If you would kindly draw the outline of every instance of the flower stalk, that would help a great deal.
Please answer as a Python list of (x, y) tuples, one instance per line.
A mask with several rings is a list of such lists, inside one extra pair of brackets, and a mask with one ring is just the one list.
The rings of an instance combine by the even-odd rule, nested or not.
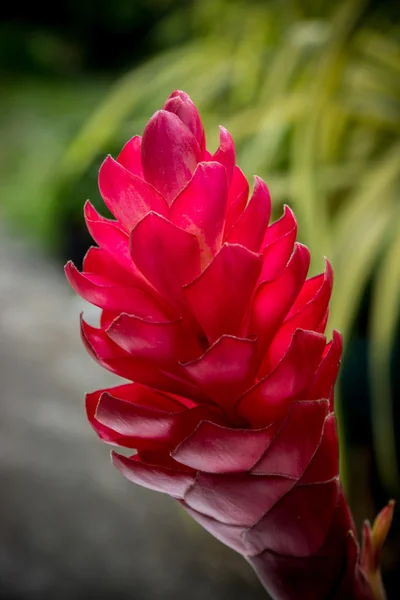
[(386, 600), (386, 594), (383, 583), (380, 569), (382, 550), (392, 523), (395, 504), (395, 500), (391, 500), (380, 512), (377, 516), (372, 526), (372, 528), (368, 520), (364, 522), (362, 534), (362, 542), (361, 562), (362, 568), (369, 582), (373, 594), (374, 600)]

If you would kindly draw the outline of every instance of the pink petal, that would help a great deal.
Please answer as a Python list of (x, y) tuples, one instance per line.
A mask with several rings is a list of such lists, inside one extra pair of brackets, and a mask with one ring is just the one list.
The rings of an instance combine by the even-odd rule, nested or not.
[(81, 313), (80, 322), (82, 339), (85, 346), (89, 353), (97, 360), (101, 362), (111, 360), (117, 358), (124, 358), (129, 356), (125, 351), (109, 338), (104, 330), (93, 327), (86, 322)]
[(176, 197), (171, 206), (168, 219), (178, 227), (195, 235), (199, 243), (202, 266), (206, 266), (221, 246), (227, 200), (227, 185), (226, 172), (223, 166), (216, 162), (199, 163), (191, 180), (183, 191)]
[(164, 216), (167, 214), (168, 208), (164, 199), (154, 188), (141, 178), (134, 175), (117, 162), (109, 155), (105, 160), (100, 168), (99, 175), (99, 186), (100, 192), (105, 203), (109, 209), (125, 229), (130, 232), (143, 217), (151, 211), (155, 212)]
[(180, 501), (181, 505), (187, 513), (207, 531), (224, 544), (243, 555), (247, 555), (247, 548), (242, 538), (243, 528), (239, 526), (229, 525), (224, 524), (189, 507), (184, 501)]
[(283, 424), (268, 448), (257, 464), (252, 469), (252, 473), (259, 475), (277, 475), (299, 479), (304, 473), (321, 442), (325, 420), (328, 412), (328, 403), (325, 399), (316, 401), (302, 401), (293, 403)]
[(300, 557), (309, 557), (316, 553), (322, 546), (332, 523), (338, 494), (338, 480), (314, 486), (296, 487), (287, 494), (262, 518), (260, 522), (249, 530), (245, 535), (246, 542), (252, 547), (252, 551), (257, 554), (267, 549), (282, 555)]
[[(333, 339), (316, 373), (306, 397), (310, 399), (326, 398), (331, 400), (332, 404), (333, 392), (340, 365), (342, 350), (342, 339), (341, 334), (335, 330), (333, 332)], [(333, 404), (329, 407), (333, 412)]]
[(99, 437), (107, 443), (117, 445), (128, 448), (138, 448), (142, 449), (155, 445), (150, 441), (150, 445), (143, 436), (135, 438), (123, 436), (114, 429), (103, 424), (96, 418), (96, 411), (98, 407), (100, 398), (105, 394), (107, 395), (112, 394), (117, 400), (122, 399), (127, 402), (134, 402), (137, 404), (146, 404), (151, 400), (152, 407), (161, 408), (165, 410), (180, 411), (184, 410), (183, 406), (164, 394), (158, 393), (149, 388), (136, 384), (127, 384), (97, 391), (86, 395), (86, 410), (89, 421)]
[(189, 507), (203, 514), (229, 525), (240, 525), (244, 527), (250, 527), (265, 515), (288, 490), (294, 486), (295, 480), (277, 477), (259, 477), (248, 474), (232, 475), (217, 475), (202, 473), (198, 473), (194, 485), (185, 493), (184, 501)]
[(326, 342), (325, 337), (320, 334), (302, 330), (296, 330), (289, 349), (274, 371), (262, 379), (239, 400), (236, 409), (239, 415), (251, 422), (254, 427), (263, 427), (272, 422), (282, 418), (293, 401), (300, 398), (312, 379), (318, 367)]
[(155, 390), (149, 387), (136, 383), (129, 383), (113, 387), (100, 390), (100, 395), (105, 393), (113, 397), (127, 402), (131, 402), (141, 406), (150, 406), (154, 409), (170, 413), (182, 411), (186, 408), (176, 397)]
[(184, 471), (179, 471), (144, 463), (134, 458), (129, 458), (112, 452), (112, 460), (114, 465), (128, 480), (153, 490), (168, 494), (177, 498), (183, 498), (185, 492), (194, 480), (194, 475)]
[(89, 232), (96, 243), (105, 250), (112, 251), (119, 249), (124, 245), (128, 246), (128, 237), (126, 233), (122, 228), (119, 222), (115, 220), (105, 218), (99, 214), (89, 200), (87, 200), (84, 206), (84, 216)]
[(182, 320), (157, 322), (149, 321), (130, 315), (122, 314), (111, 324), (107, 331), (107, 336), (131, 355), (144, 360), (148, 360), (158, 365), (166, 365), (192, 359), (202, 353), (201, 349), (195, 336), (190, 334), (182, 325)]
[(175, 460), (192, 468), (211, 473), (240, 473), (251, 468), (265, 451), (277, 430), (272, 426), (261, 430), (249, 429), (234, 429), (221, 426), (211, 422), (203, 421), (191, 435), (179, 444), (172, 454)]
[(314, 329), (319, 333), (325, 333), (325, 332), (329, 317), (329, 305), (325, 313), (317, 327)]
[(175, 461), (168, 451), (165, 451), (165, 449), (147, 449), (137, 453), (136, 459), (148, 464), (155, 465), (175, 471), (188, 473), (195, 474), (194, 470), (190, 468), (180, 464)]
[(333, 333), (332, 341), (327, 348), (322, 361), (317, 371), (307, 394), (307, 397), (312, 400), (320, 398), (331, 398), (339, 370), (343, 344), (342, 341), (342, 337), (338, 331), (334, 330)]
[(195, 400), (198, 402), (202, 400), (201, 392), (192, 383), (185, 380), (177, 374), (165, 371), (148, 362), (130, 357), (117, 358), (110, 359), (101, 363), (107, 369), (123, 378), (140, 383), (158, 390)]
[(95, 415), (98, 403), (103, 390), (99, 390), (95, 392), (86, 394), (85, 401), (87, 417), (89, 422), (101, 440), (107, 443), (119, 445), (126, 447), (135, 447), (133, 446), (129, 446), (129, 440), (121, 436), (112, 429), (103, 425), (96, 419)]
[(138, 359), (131, 356), (111, 340), (103, 330), (94, 328), (89, 325), (81, 319), (81, 336), (86, 349), (89, 353), (100, 365), (123, 378), (140, 383), (158, 390), (164, 391), (197, 400), (201, 398), (201, 394), (197, 387), (191, 382), (181, 378), (179, 375), (180, 364), (177, 365), (177, 374), (168, 373), (146, 360)]
[(201, 151), (195, 137), (178, 116), (164, 109), (155, 113), (146, 126), (142, 140), (142, 159), (143, 171), (147, 182), (156, 188), (170, 205), (173, 200), (189, 181), (198, 163), (201, 159)]
[(256, 345), (254, 340), (233, 337), (224, 335), (220, 338), (199, 358), (182, 366), (191, 379), (204, 391), (207, 396), (224, 408), (232, 407), (237, 399), (249, 386), (254, 373), (252, 365), (256, 350)]
[[(298, 313), (308, 307), (309, 307), (308, 313), (314, 313), (315, 309), (315, 304), (324, 304), (324, 308), (318, 311), (318, 317), (314, 317), (313, 322), (315, 322), (317, 326), (325, 314), (332, 290), (333, 282), (333, 271), (329, 261), (326, 260), (325, 272), (311, 278), (306, 281), (289, 314), (288, 315), (288, 319), (295, 316)], [(310, 310), (310, 304), (312, 304), (314, 311)]]
[(168, 317), (168, 311), (163, 310), (161, 302), (158, 302), (150, 293), (136, 285), (118, 285), (111, 282), (102, 280), (93, 275), (80, 273), (70, 261), (65, 267), (65, 273), (68, 280), (73, 289), (82, 297), (87, 301), (105, 310), (116, 312), (125, 312), (137, 315), (146, 319), (152, 319), (160, 321)]
[(105, 329), (107, 329), (111, 324), (119, 315), (120, 314), (115, 312), (103, 310), (101, 311), (100, 320), (100, 328)]
[[(260, 277), (260, 282), (274, 280), (283, 270), (287, 264), (293, 251), (297, 233), (297, 225), (292, 212), (288, 207), (285, 207), (285, 213), (281, 219), (268, 228), (268, 232), (274, 228), (274, 236), (269, 236), (275, 239), (265, 246), (263, 252), (263, 265)], [(279, 235), (277, 230), (279, 225)]]
[(333, 277), (332, 269), (327, 261), (323, 282), (316, 294), (309, 299), (309, 289), (313, 285), (306, 285), (306, 291), (300, 295), (298, 302), (296, 302), (284, 323), (271, 343), (265, 358), (264, 368), (272, 369), (277, 364), (288, 348), (293, 332), (298, 328), (316, 330), (326, 313), (332, 289)]
[[(130, 283), (137, 284), (137, 280), (133, 271), (133, 269), (128, 269), (118, 261), (118, 256), (110, 253), (98, 247), (90, 247), (83, 260), (83, 271), (87, 274), (91, 274), (98, 275), (102, 277), (106, 274), (110, 281), (122, 284)], [(130, 265), (133, 265), (132, 260)]]
[(231, 183), (230, 184), (228, 194), (228, 199), (226, 221), (224, 231), (223, 240), (225, 241), (233, 226), (235, 225), (246, 206), (249, 192), (249, 185), (245, 176), (238, 166), (235, 166)]
[[(110, 219), (100, 215), (91, 202), (87, 200), (84, 206), (84, 217), (88, 226), (90, 232), (90, 223), (99, 223), (105, 225), (113, 226), (117, 229), (119, 233), (126, 237), (126, 233), (122, 228), (119, 222), (113, 219)], [(100, 245), (101, 245), (94, 237), (92, 234), (93, 239)]]
[(218, 149), (213, 156), (213, 160), (218, 162), (225, 167), (228, 181), (229, 185), (234, 174), (236, 156), (235, 153), (235, 148), (233, 140), (230, 134), (224, 127), (220, 126), (220, 145)]
[(195, 317), (202, 328), (211, 344), (223, 334), (232, 335), (238, 334), (261, 268), (261, 257), (241, 246), (237, 245), (224, 244), (212, 261), (199, 277), (185, 288), (186, 299)]
[(266, 376), (240, 398), (235, 408), (240, 416), (246, 419), (256, 427), (263, 427), (270, 423), (283, 417), (293, 401), (300, 398), (304, 393), (318, 367), (325, 345), (325, 339), (322, 335), (297, 329), (294, 335), (288, 351), (274, 371)]
[(264, 348), (271, 339), (281, 324), (283, 319), (300, 291), (306, 277), (309, 266), (310, 258), (308, 249), (304, 246), (296, 243), (294, 252), (287, 266), (277, 278), (270, 282), (261, 283), (257, 289), (253, 302), (249, 333), (257, 335), (259, 340), (260, 348)]
[(197, 109), (188, 94), (179, 90), (175, 90), (169, 97), (163, 107), (163, 109), (172, 113), (176, 114), (191, 132), (197, 141), (203, 153), (205, 149), (205, 135), (203, 126)]
[(120, 153), (117, 158), (117, 162), (127, 169), (131, 173), (143, 179), (143, 171), (141, 161), (141, 136), (135, 136), (127, 142)]
[(302, 477), (300, 483), (304, 485), (307, 484), (322, 483), (330, 480), (338, 476), (339, 472), (339, 445), (335, 417), (332, 412), (326, 419), (322, 438), (318, 448), (305, 472)]
[(255, 176), (255, 184), (253, 193), (248, 204), (229, 234), (227, 238), (227, 242), (240, 244), (255, 252), (259, 252), (271, 214), (271, 201), (269, 192), (265, 183), (259, 178)]
[(182, 437), (188, 436), (203, 418), (212, 416), (211, 408), (200, 406), (190, 409), (181, 409), (176, 412), (168, 412), (152, 406), (153, 397), (158, 393), (148, 390), (148, 406), (141, 404), (137, 404), (133, 401), (122, 400), (105, 393), (101, 396), (96, 413), (96, 419), (103, 425), (127, 438), (133, 438), (137, 441), (146, 440), (155, 443), (161, 443), (169, 448), (174, 447)]
[(284, 205), (284, 211), (283, 215), (270, 226), (267, 231), (264, 240), (264, 248), (273, 244), (278, 240), (290, 233), (293, 229), (297, 229), (297, 223), (293, 211), (286, 205)]
[(131, 271), (136, 277), (144, 282), (144, 278), (139, 273), (133, 262), (129, 252), (129, 238), (126, 233), (122, 230), (118, 222), (107, 219), (99, 215), (92, 205), (87, 201), (84, 208), (85, 221), (90, 234), (99, 247), (108, 252), (116, 256), (118, 261), (127, 271)]
[(162, 217), (154, 213), (150, 213), (140, 221), (131, 234), (130, 241), (131, 255), (135, 263), (143, 274), (168, 301), (173, 304), (180, 303), (183, 295), (182, 286), (194, 280), (200, 272), (200, 260), (199, 245), (196, 236), (177, 227)]
[[(95, 415), (97, 420), (104, 425), (118, 433), (127, 437), (139, 437), (148, 438), (156, 440), (163, 440), (169, 436), (174, 420), (182, 411), (186, 412), (182, 406), (180, 407), (176, 404), (170, 405), (168, 396), (162, 394), (144, 386), (138, 386), (143, 390), (147, 390), (147, 406), (143, 401), (139, 403), (135, 402), (135, 395), (130, 399), (121, 399), (107, 392), (103, 393), (99, 400)], [(166, 398), (166, 410), (162, 407), (155, 407), (151, 404), (156, 396), (156, 404), (162, 405), (157, 396)], [(136, 384), (131, 384), (133, 388)]]
[(100, 216), (88, 200), (84, 208), (84, 213), (87, 227), (92, 237), (101, 249), (106, 251), (114, 256), (118, 262), (135, 280), (141, 287), (150, 288), (149, 284), (133, 262), (129, 250), (129, 238), (125, 231), (123, 231), (117, 221), (113, 221)]

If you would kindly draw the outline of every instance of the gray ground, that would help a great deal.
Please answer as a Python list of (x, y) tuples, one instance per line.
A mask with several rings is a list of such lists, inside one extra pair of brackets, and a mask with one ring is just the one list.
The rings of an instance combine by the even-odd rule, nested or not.
[(96, 366), (86, 354), (79, 340), (78, 317), (80, 310), (87, 309), (70, 291), (57, 267), (19, 242), (11, 239), (0, 230), (0, 600), (78, 600), (95, 598), (99, 600), (207, 599), (211, 600), (260, 599), (266, 597), (250, 568), (242, 558), (220, 544), (189, 519), (169, 498), (130, 484), (110, 465), (108, 447), (99, 442), (86, 422), (83, 407), (84, 392), (112, 383), (112, 377)]

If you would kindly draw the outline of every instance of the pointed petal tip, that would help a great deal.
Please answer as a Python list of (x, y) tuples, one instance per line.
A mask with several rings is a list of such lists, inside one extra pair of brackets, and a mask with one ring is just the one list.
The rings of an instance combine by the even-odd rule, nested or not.
[(68, 260), (66, 264), (64, 266), (64, 271), (66, 272), (70, 270), (72, 266), (73, 268), (74, 266), (74, 262), (73, 264), (72, 260)]
[(294, 217), (294, 212), (289, 205), (285, 203), (283, 206), (283, 214), (288, 213), (292, 214)]
[(103, 161), (102, 162), (99, 168), (98, 175), (99, 178), (103, 176), (104, 174), (104, 168), (108, 166), (110, 163), (114, 163), (116, 162), (111, 155), (112, 154), (107, 154), (107, 155)]
[(310, 254), (310, 252), (307, 246), (304, 244), (300, 242), (296, 242), (295, 247), (299, 249), (297, 250), (305, 254)]
[(333, 277), (333, 268), (331, 263), (327, 257), (325, 256), (324, 255), (325, 270), (326, 276), (331, 277)]
[(290, 218), (290, 220), (294, 221), (295, 225), (297, 225), (297, 222), (295, 214), (292, 208), (287, 204), (283, 204), (282, 209), (282, 214), (274, 223), (281, 221), (281, 220), (285, 220)]
[(234, 172), (236, 159), (236, 155), (234, 142), (232, 137), (228, 130), (224, 126), (219, 126), (220, 134), (220, 144), (217, 150), (214, 154), (212, 158), (216, 161), (221, 163), (225, 167), (227, 174), (229, 184), (232, 179)]
[(264, 195), (266, 200), (269, 205), (269, 214), (272, 208), (271, 203), (271, 194), (268, 186), (264, 180), (260, 177), (254, 174), (253, 179), (254, 183), (253, 188), (253, 196), (260, 194)]
[(83, 211), (84, 209), (84, 213), (90, 210), (90, 209), (94, 209), (94, 207), (92, 203), (91, 203), (89, 199), (87, 199), (84, 204)]
[(121, 469), (118, 467), (122, 466), (123, 462), (123, 457), (119, 453), (114, 450), (111, 450), (110, 453), (110, 459), (113, 465), (119, 470)]
[(336, 346), (339, 355), (341, 355), (343, 348), (343, 337), (341, 333), (337, 330), (335, 328), (332, 332), (332, 345)]
[(375, 519), (372, 528), (372, 533), (374, 542), (377, 547), (382, 548), (390, 529), (392, 523), (395, 505), (395, 500), (391, 499), (385, 507), (380, 511)]
[(103, 409), (101, 405), (110, 400), (115, 399), (115, 398), (110, 392), (106, 390), (101, 393), (96, 407), (94, 415), (96, 419), (100, 421), (99, 416), (101, 413)]
[(90, 229), (91, 224), (98, 222), (107, 223), (111, 223), (117, 225), (117, 222), (102, 216), (97, 210), (91, 201), (87, 199), (84, 205), (83, 211), (85, 220), (90, 233), (91, 233), (91, 227)]
[(68, 282), (76, 293), (80, 294), (77, 283), (77, 278), (79, 279), (82, 275), (78, 269), (75, 265), (71, 259), (64, 265), (64, 272)]
[(253, 175), (254, 184), (255, 185), (253, 186), (260, 185), (268, 191), (269, 194), (269, 189), (266, 183), (261, 177), (257, 175)]

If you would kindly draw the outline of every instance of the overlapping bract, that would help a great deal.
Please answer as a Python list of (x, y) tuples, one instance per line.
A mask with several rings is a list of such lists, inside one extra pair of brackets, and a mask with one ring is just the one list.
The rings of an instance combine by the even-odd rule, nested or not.
[(273, 596), (281, 599), (372, 598), (358, 564), (354, 528), (338, 480), (338, 446), (333, 404), (333, 391), (341, 356), (341, 337), (336, 331), (328, 343), (324, 335), (332, 286), (332, 270), (328, 262), (323, 274), (307, 279), (310, 256), (307, 248), (296, 242), (296, 220), (288, 206), (280, 219), (270, 225), (271, 205), (268, 189), (262, 179), (255, 178), (253, 193), (235, 161), (235, 148), (229, 133), (221, 127), (219, 149), (212, 155), (206, 150), (204, 130), (196, 108), (185, 93), (176, 91), (150, 120), (142, 137), (130, 139), (116, 160), (108, 156), (100, 168), (99, 190), (115, 221), (100, 216), (89, 202), (85, 206), (86, 224), (97, 246), (88, 250), (81, 273), (69, 262), (65, 273), (76, 292), (102, 310), (100, 329), (81, 321), (82, 338), (88, 351), (101, 365), (131, 382), (87, 395), (87, 415), (102, 440), (138, 451), (129, 458), (113, 452), (113, 463), (130, 480), (175, 497), (194, 518), (219, 539), (248, 558)]

